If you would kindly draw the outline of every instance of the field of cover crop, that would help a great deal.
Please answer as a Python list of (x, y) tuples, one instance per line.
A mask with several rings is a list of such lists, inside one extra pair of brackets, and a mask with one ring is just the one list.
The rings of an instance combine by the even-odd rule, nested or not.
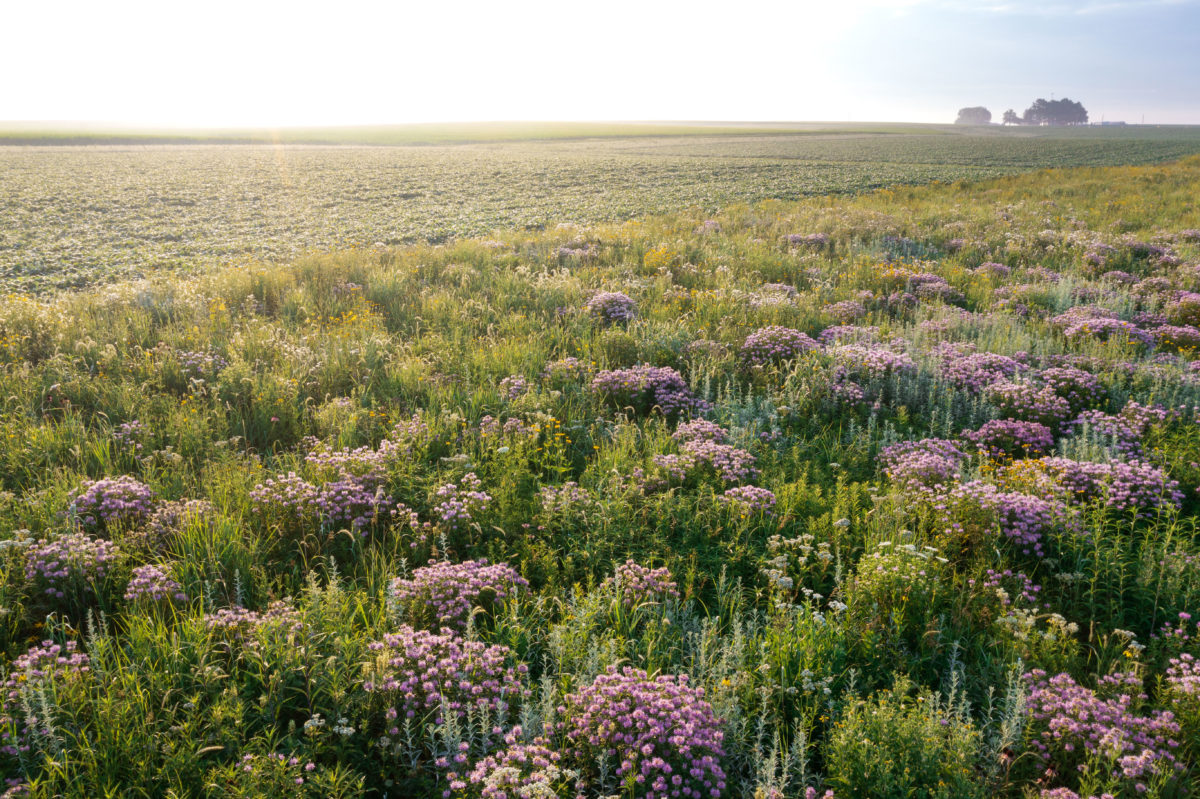
[[(631, 136), (625, 127), (546, 128), (550, 140), (447, 143), (472, 134), (474, 127), (330, 134), (360, 146), (172, 146), (0, 147), (0, 287), (23, 292), (92, 285), (99, 281), (145, 276), (156, 271), (287, 258), (316, 251), (447, 240), (507, 228), (541, 229), (563, 223), (594, 224), (695, 207), (707, 213), (736, 202), (860, 192), (891, 185), (972, 180), (1046, 167), (1153, 163), (1200, 152), (1200, 127), (1017, 130), (912, 126), (864, 126), (856, 130), (818, 127), (810, 131), (704, 135), (705, 128), (693, 128), (690, 135)], [(425, 134), (441, 145), (361, 147), (362, 142), (406, 141)], [(481, 127), (479, 136), (538, 135), (538, 128)]]
[[(0, 301), (0, 770), (11, 797), (730, 797), (731, 799), (1070, 798), (1191, 796), (1200, 782), (1200, 157), (1172, 164), (1063, 170), (966, 183), (701, 209), (636, 221), (510, 229), (446, 243), (347, 251)], [(137, 171), (128, 164), (110, 170), (112, 196), (94, 198), (99, 220), (127, 213), (120, 197), (157, 208), (157, 227), (205, 217), (225, 242), (234, 223), (248, 242), (253, 225), (211, 199), (244, 190), (242, 206), (304, 233), (324, 234), (319, 214), (272, 217), (250, 188), (230, 188), (217, 167), (145, 196), (124, 181)], [(77, 206), (92, 172), (54, 178), (75, 197), (57, 211), (50, 191), (37, 205), (48, 214)], [(164, 175), (183, 159), (263, 158), (256, 152), (162, 151)], [(366, 151), (315, 151), (314, 158), (395, 158)], [(59, 155), (71, 158), (133, 159), (121, 151)], [(384, 191), (363, 168), (356, 192)], [(4, 153), (11, 162), (48, 157), (36, 151)], [(16, 235), (40, 236), (35, 213)]]

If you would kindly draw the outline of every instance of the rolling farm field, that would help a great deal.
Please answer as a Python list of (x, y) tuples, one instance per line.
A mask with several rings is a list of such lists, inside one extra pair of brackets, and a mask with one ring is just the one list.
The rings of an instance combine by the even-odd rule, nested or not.
[(1038, 168), (1153, 163), (1200, 151), (1200, 127), (1010, 130), (918, 125), (813, 126), (797, 131), (747, 127), (745, 132), (699, 127), (650, 127), (635, 137), (632, 126), (563, 125), (538, 127), (468, 126), (292, 133), (278, 145), (245, 144), (259, 140), (247, 132), (181, 138), (190, 144), (136, 143), (145, 140), (116, 134), (66, 139), (95, 142), (88, 146), (44, 146), (55, 137), (30, 131), (0, 130), (0, 142), (29, 142), (30, 146), (0, 146), (0, 284), (19, 291), (47, 291), (186, 268), (287, 259), (308, 252), (426, 242), (486, 234), (497, 228), (539, 229), (564, 223), (592, 224), (690, 208), (712, 211), (733, 203), (861, 192), (892, 185), (974, 180)]
[(239, 131), (181, 143), (98, 137), (53, 146), (27, 130), (0, 149), (0, 796), (7, 797), (621, 799), (1182, 799), (1200, 782), (1200, 128), (1005, 129), (940, 126), (747, 126), (737, 129), (549, 128), (303, 133), (271, 146)]

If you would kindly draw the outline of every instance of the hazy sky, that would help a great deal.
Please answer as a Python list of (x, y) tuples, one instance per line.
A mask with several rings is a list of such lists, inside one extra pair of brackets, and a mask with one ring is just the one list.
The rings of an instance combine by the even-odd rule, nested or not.
[(1200, 124), (1200, 0), (1089, 1), (1025, 0), (833, 0), (826, 2), (583, 0), (304, 2), (118, 0), (69, 2), (9, 2), (0, 11), (0, 120), (87, 119), (198, 125), (268, 125), (524, 119), (891, 120), (949, 122), (961, 106), (986, 105), (996, 118), (1009, 106), (1020, 112), (1037, 97), (1066, 97), (1083, 102), (1094, 119)]

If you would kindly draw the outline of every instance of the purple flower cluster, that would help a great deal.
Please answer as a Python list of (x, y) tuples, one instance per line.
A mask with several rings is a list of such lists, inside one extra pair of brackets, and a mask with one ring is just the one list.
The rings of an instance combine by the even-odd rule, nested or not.
[(1008, 610), (1016, 605), (1024, 605), (1031, 608), (1036, 606), (1041, 586), (1033, 583), (1029, 577), (1021, 572), (1013, 572), (1010, 568), (1000, 571), (988, 568), (983, 580), (968, 579), (968, 586), (978, 587), (986, 591), (992, 591), (999, 596), (1001, 605)]
[(994, 353), (979, 353), (961, 354), (956, 347), (939, 347), (934, 350), (941, 359), (940, 374), (961, 388), (977, 393), (996, 382), (1013, 377), (1020, 367), (1019, 363), (1010, 357)]
[(1072, 413), (1078, 413), (1083, 409), (1095, 407), (1106, 399), (1106, 392), (1098, 379), (1090, 373), (1073, 367), (1051, 367), (1039, 371), (1036, 376), (1038, 380), (1051, 389), (1053, 393), (1069, 403)]
[(461, 718), (466, 716), (470, 706), (504, 715), (508, 711), (511, 700), (520, 700), (527, 692), (522, 680), (528, 668), (522, 663), (515, 668), (506, 665), (511, 653), (507, 647), (465, 640), (456, 634), (438, 634), (401, 625), (399, 631), (367, 646), (375, 655), (375, 661), (367, 666), (363, 691), (377, 695), (389, 705), (383, 715), (389, 727), (384, 734), (392, 739), (400, 735), (397, 718), (420, 719), (430, 716), (435, 724), (445, 723), (441, 715), (446, 710)]
[(760, 329), (749, 335), (741, 346), (740, 355), (744, 363), (751, 366), (762, 366), (792, 359), (804, 353), (817, 349), (820, 345), (807, 335), (797, 330), (780, 326), (769, 326)]
[(1200, 698), (1200, 660), (1187, 653), (1182, 653), (1179, 657), (1170, 659), (1166, 673), (1166, 682), (1169, 691), (1177, 695)]
[(777, 501), (776, 495), (768, 489), (747, 485), (729, 488), (721, 495), (720, 499), (723, 503), (737, 508), (742, 514), (749, 515), (760, 513), (771, 516)]
[(743, 449), (709, 440), (694, 440), (687, 441), (682, 445), (684, 466), (689, 471), (693, 468), (703, 466), (710, 468), (722, 480), (728, 482), (743, 482), (756, 476), (758, 472), (754, 465), (756, 461), (755, 456)]
[(366, 536), (366, 529), (385, 513), (397, 516), (397, 508), (393, 507), (393, 501), (383, 491), (382, 487), (372, 488), (372, 481), (361, 478), (346, 478), (323, 484), (318, 487), (312, 500), (312, 507), (324, 524), (336, 527), (343, 525)]
[(1200, 294), (1192, 292), (1183, 292), (1176, 297), (1173, 302), (1167, 304), (1163, 309), (1167, 318), (1172, 324), (1200, 326)]
[(848, 324), (857, 320), (865, 316), (867, 312), (865, 305), (861, 302), (856, 300), (844, 300), (830, 305), (825, 308), (826, 312), (843, 324)]
[(542, 512), (552, 516), (592, 507), (597, 503), (591, 492), (571, 479), (559, 486), (543, 486), (538, 494), (542, 507)]
[(518, 726), (506, 733), (504, 738), (505, 748), (487, 756), (475, 764), (463, 781), (455, 771), (447, 774), (452, 797), (455, 791), (465, 791), (468, 785), (478, 786), (480, 799), (509, 799), (515, 797), (554, 797), (566, 795), (569, 785), (577, 779), (579, 772), (559, 766), (561, 755), (549, 748), (545, 739), (539, 737), (528, 743), (522, 741), (523, 729)]
[(882, 345), (854, 343), (836, 346), (829, 350), (838, 371), (839, 380), (851, 376), (857, 379), (868, 380), (882, 378), (890, 374), (916, 371), (916, 366), (910, 356), (902, 352), (896, 352)]
[(1200, 349), (1200, 329), (1191, 325), (1180, 326), (1164, 325), (1156, 328), (1151, 331), (1154, 338), (1160, 347), (1165, 347), (1180, 351)]
[(983, 262), (975, 270), (977, 274), (984, 275), (999, 279), (1008, 278), (1011, 274), (1011, 268), (1005, 265), (994, 262)]
[(203, 378), (210, 379), (214, 377), (228, 365), (227, 360), (217, 353), (210, 351), (181, 351), (175, 353), (176, 360), (185, 376), (192, 378)]
[(114, 431), (112, 435), (114, 441), (120, 446), (138, 453), (142, 451), (143, 445), (140, 440), (149, 433), (149, 429), (139, 420), (134, 420), (120, 424)]
[(592, 380), (591, 389), (602, 398), (621, 407), (631, 407), (639, 413), (648, 413), (657, 408), (664, 416), (671, 417), (704, 413), (710, 408), (708, 403), (694, 396), (683, 377), (674, 369), (644, 364), (624, 369), (600, 371)]
[(617, 565), (613, 576), (606, 579), (601, 586), (615, 589), (627, 607), (649, 602), (660, 602), (670, 598), (678, 598), (680, 594), (668, 568), (664, 567), (653, 569), (639, 565), (629, 558), (624, 564)]
[(1043, 555), (1042, 539), (1046, 531), (1067, 520), (1066, 508), (1060, 502), (1018, 492), (1004, 492), (992, 484), (981, 481), (973, 481), (953, 487), (939, 504), (943, 512), (947, 535), (961, 534), (967, 526), (977, 526), (987, 533), (1002, 534), (1020, 547), (1023, 554)]
[(129, 601), (141, 601), (155, 603), (163, 601), (186, 602), (188, 598), (179, 582), (172, 578), (169, 573), (160, 566), (151, 564), (134, 568), (131, 579), (126, 588), (124, 598)]
[(1111, 270), (1101, 274), (1101, 280), (1126, 285), (1131, 285), (1137, 283), (1138, 279), (1133, 275), (1127, 272), (1119, 270)]
[(302, 618), (296, 609), (282, 599), (269, 604), (267, 610), (262, 612), (248, 610), (242, 607), (224, 608), (205, 615), (203, 621), (207, 629), (213, 634), (227, 641), (246, 642), (252, 640), (255, 635), (261, 631), (277, 631), (287, 634), (300, 632), (303, 628)]
[(275, 512), (294, 517), (301, 517), (308, 512), (316, 493), (316, 487), (292, 471), (285, 475), (269, 478), (263, 483), (257, 485), (248, 493), (252, 504), (256, 512)]
[[(946, 281), (942, 276), (932, 275), (937, 280), (931, 280), (915, 285), (914, 292), (919, 299), (938, 300), (948, 304), (960, 302), (965, 299), (964, 295)], [(919, 275), (915, 277), (923, 277)]]
[(41, 687), (77, 679), (90, 672), (90, 658), (78, 650), (76, 641), (67, 641), (64, 646), (46, 639), (13, 660), (7, 671), (3, 695), (0, 699), (0, 754), (18, 757), (30, 751), (32, 739), (51, 735), (48, 719), (37, 716), (38, 709), (28, 712), (33, 703), (29, 701), (31, 692)]
[(1173, 412), (1158, 405), (1143, 405), (1130, 399), (1120, 413), (1121, 418), (1140, 436), (1145, 434), (1149, 427), (1162, 423), (1173, 417)]
[(1050, 318), (1049, 323), (1054, 327), (1063, 331), (1085, 323), (1101, 319), (1115, 320), (1119, 318), (1117, 313), (1109, 309), (1091, 305), (1075, 305), (1061, 314)]
[(809, 234), (789, 234), (784, 236), (784, 240), (788, 245), (793, 246), (806, 247), (814, 249), (822, 249), (828, 245), (831, 240), (828, 234), (818, 232)]
[(1100, 689), (1114, 696), (1105, 698), (1075, 682), (1071, 676), (1065, 673), (1050, 677), (1043, 670), (1034, 670), (1024, 676), (1029, 687), (1028, 710), (1035, 732), (1033, 746), (1043, 759), (1061, 773), (1071, 773), (1076, 765), (1093, 752), (1116, 762), (1116, 776), (1134, 779), (1177, 768), (1172, 750), (1179, 744), (1174, 738), (1181, 729), (1170, 711), (1159, 711), (1144, 715), (1136, 713), (1136, 705), (1148, 698), (1141, 691), (1141, 680), (1135, 674), (1114, 674), (1100, 678)]
[(149, 487), (129, 475), (84, 482), (73, 494), (69, 507), (71, 515), (86, 529), (95, 530), (106, 528), (134, 526), (149, 517), (154, 509), (155, 494)]
[(1007, 419), (989, 421), (977, 430), (973, 431), (967, 430), (962, 433), (963, 437), (993, 458), (1005, 458), (1028, 457), (1047, 454), (1054, 447), (1054, 435), (1050, 429), (1041, 423)]
[(1178, 482), (1170, 478), (1159, 468), (1141, 461), (1123, 462), (1116, 461), (1101, 463), (1076, 461), (1059, 457), (1041, 459), (1042, 466), (1065, 490), (1069, 499), (1076, 502), (1103, 500), (1107, 507), (1118, 510), (1145, 510), (1171, 506), (1180, 507), (1183, 498)]
[[(566, 697), (560, 728), (568, 740), (574, 762), (581, 764), (596, 764), (599, 758), (616, 754), (620, 761), (610, 778), (611, 784), (593, 784), (588, 787), (603, 794), (619, 792), (620, 785), (628, 785), (637, 799), (666, 799), (670, 797), (720, 797), (727, 788), (721, 762), (724, 753), (721, 723), (703, 697), (703, 689), (689, 688), (686, 675), (662, 675), (651, 679), (645, 671), (627, 667), (619, 671), (614, 667), (596, 677), (593, 683)], [(587, 774), (598, 781), (603, 777), (598, 774)]]
[(1121, 455), (1127, 457), (1138, 457), (1141, 453), (1141, 433), (1135, 429), (1134, 424), (1122, 416), (1115, 416), (1095, 410), (1082, 412), (1071, 424), (1077, 434), (1087, 430), (1102, 437), (1106, 441), (1111, 443), (1114, 450)]
[[(377, 476), (372, 472), (360, 477), (351, 476), (318, 485), (312, 484), (292, 472), (266, 481), (254, 487), (249, 494), (253, 506), (258, 512), (278, 514), (296, 524), (315, 518), (325, 525), (335, 526), (343, 525), (366, 536), (366, 529), (386, 513), (401, 517), (408, 512), (406, 508), (394, 504), (380, 487), (375, 487)], [(340, 465), (346, 467), (348, 462), (342, 461)], [(335, 457), (339, 453), (326, 453)]]
[(512, 401), (525, 394), (529, 391), (529, 384), (525, 377), (518, 375), (511, 375), (500, 381), (499, 388), (501, 396), (507, 400)]
[(25, 571), (26, 578), (32, 583), (36, 592), (54, 598), (62, 598), (66, 596), (65, 590), (72, 583), (82, 584), (83, 589), (91, 592), (93, 583), (104, 578), (113, 564), (121, 555), (116, 545), (106, 540), (91, 537), (84, 533), (73, 533), (34, 545), (26, 554)]
[(1073, 418), (1070, 403), (1059, 396), (1049, 387), (1039, 387), (1029, 382), (1014, 382), (1005, 380), (989, 385), (984, 392), (985, 398), (998, 408), (1002, 418), (1040, 423), (1054, 431), (1061, 430), (1066, 422)]
[(960, 466), (968, 458), (955, 443), (947, 440), (930, 438), (917, 441), (908, 441), (890, 445), (879, 452), (878, 459), (890, 479), (905, 490), (945, 488), (957, 481)]
[(1154, 336), (1130, 322), (1108, 318), (1092, 318), (1068, 326), (1062, 331), (1066, 340), (1096, 340), (1105, 341), (1112, 340), (1150, 346), (1154, 344)]
[(629, 322), (637, 317), (636, 304), (633, 299), (623, 293), (617, 292), (599, 292), (592, 296), (585, 307), (592, 315), (606, 322)]
[(835, 401), (847, 404), (854, 404), (863, 401), (866, 395), (865, 390), (858, 384), (852, 381), (839, 378), (829, 385), (830, 395)]
[(715, 423), (704, 419), (697, 419), (679, 424), (671, 437), (676, 441), (682, 443), (694, 441), (708, 441), (720, 444), (726, 440), (727, 431)]
[(514, 436), (531, 435), (537, 433), (537, 428), (526, 424), (522, 419), (515, 417), (507, 418), (502, 425), (501, 420), (490, 415), (486, 415), (480, 419), (479, 429), (481, 437)]
[(487, 607), (498, 601), (503, 601), (520, 590), (528, 588), (528, 582), (507, 564), (490, 564), (484, 559), (456, 564), (431, 561), (428, 566), (415, 569), (410, 579), (397, 578), (390, 585), (391, 595), (397, 602), (406, 607), (414, 618), (423, 619), (431, 615), (436, 628), (465, 629), (468, 617), (474, 607)]
[(482, 482), (474, 472), (467, 472), (457, 484), (453, 483), (441, 485), (434, 494), (441, 501), (434, 507), (433, 512), (441, 524), (452, 531), (464, 528), (474, 520), (475, 515), (482, 513), (488, 508), (492, 500), (490, 495), (479, 490), (482, 486)]

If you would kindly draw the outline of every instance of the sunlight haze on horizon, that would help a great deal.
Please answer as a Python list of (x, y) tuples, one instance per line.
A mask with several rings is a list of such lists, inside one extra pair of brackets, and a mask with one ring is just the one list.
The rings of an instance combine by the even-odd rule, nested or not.
[(565, 3), (525, 0), (506, 5), (494, 3), (402, 3), (389, 8), (354, 0), (335, 6), (216, 0), (197, 14), (190, 6), (123, 0), (109, 3), (11, 4), (0, 12), (0, 23), (10, 34), (0, 55), (0, 120), (98, 120), (128, 124), (226, 127), (379, 124), (484, 120), (803, 120), (953, 122), (959, 107), (985, 105), (996, 122), (1009, 107), (1021, 113), (1036, 97), (1068, 98), (1082, 102), (1092, 119), (1167, 124), (1200, 123), (1200, 2), (1193, 0), (1034, 2), (1027, 0), (847, 0), (836, 4), (748, 1), (731, 13), (728, 6), (669, 2)]

